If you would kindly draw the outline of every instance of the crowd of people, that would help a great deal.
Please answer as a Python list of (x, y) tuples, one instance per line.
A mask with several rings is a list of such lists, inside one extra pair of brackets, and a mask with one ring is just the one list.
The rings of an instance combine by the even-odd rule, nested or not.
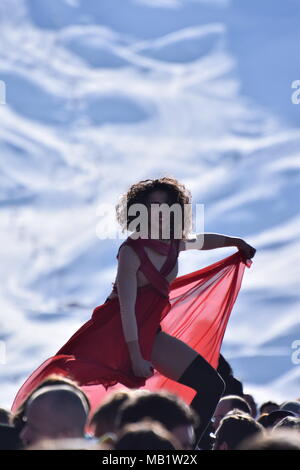
[(218, 371), (224, 380), (226, 387), (204, 435), (199, 444), (195, 446), (195, 431), (200, 419), (196, 412), (178, 396), (166, 390), (151, 392), (145, 388), (116, 390), (111, 392), (92, 414), (88, 397), (76, 382), (70, 378), (53, 374), (47, 377), (27, 398), (14, 414), (7, 410), (0, 408), (0, 450), (60, 450), (64, 449), (85, 450), (254, 450), (300, 450), (300, 398), (282, 403), (270, 401), (263, 403), (259, 407), (252, 396), (244, 393), (241, 381), (234, 377), (232, 368), (221, 354)]

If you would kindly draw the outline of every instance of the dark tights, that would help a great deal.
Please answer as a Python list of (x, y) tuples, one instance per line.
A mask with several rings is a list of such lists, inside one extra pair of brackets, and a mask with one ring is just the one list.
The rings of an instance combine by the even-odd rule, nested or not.
[(215, 369), (199, 354), (198, 354), (177, 381), (196, 390), (197, 393), (190, 404), (190, 406), (197, 414), (201, 421), (195, 431), (196, 438), (195, 441), (195, 448), (208, 427), (217, 405), (225, 389), (225, 382)]

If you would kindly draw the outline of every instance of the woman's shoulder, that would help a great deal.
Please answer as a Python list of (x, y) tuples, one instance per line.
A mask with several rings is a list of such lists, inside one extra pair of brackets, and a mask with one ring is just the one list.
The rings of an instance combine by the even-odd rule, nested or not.
[(130, 262), (131, 264), (133, 263), (137, 265), (137, 267), (140, 263), (140, 260), (138, 255), (134, 249), (131, 242), (129, 242), (127, 238), (119, 247), (118, 251), (117, 256), (116, 256), (119, 262), (121, 261), (126, 263)]
[(134, 250), (132, 247), (133, 243), (133, 239), (130, 239), (130, 237), (127, 237), (120, 245), (118, 249), (117, 255), (116, 257), (118, 258), (120, 251), (125, 252), (134, 252)]

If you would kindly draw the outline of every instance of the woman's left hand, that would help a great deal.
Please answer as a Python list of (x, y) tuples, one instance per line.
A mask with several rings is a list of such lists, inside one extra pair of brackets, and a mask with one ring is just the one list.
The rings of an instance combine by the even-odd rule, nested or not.
[(237, 243), (236, 245), (239, 250), (240, 251), (242, 252), (245, 258), (245, 259), (249, 259), (253, 258), (256, 252), (256, 249), (247, 243), (242, 239), (238, 239)]

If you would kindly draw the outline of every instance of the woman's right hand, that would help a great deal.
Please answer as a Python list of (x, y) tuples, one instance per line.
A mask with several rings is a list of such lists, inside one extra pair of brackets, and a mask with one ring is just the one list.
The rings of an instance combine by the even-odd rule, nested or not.
[(135, 376), (142, 377), (148, 378), (151, 377), (154, 373), (154, 369), (152, 364), (151, 362), (140, 357), (141, 358), (137, 358), (132, 361), (132, 368)]
[(247, 259), (253, 258), (256, 252), (256, 249), (250, 245), (244, 240), (242, 239), (238, 239), (236, 245), (238, 249), (242, 252), (243, 256)]

